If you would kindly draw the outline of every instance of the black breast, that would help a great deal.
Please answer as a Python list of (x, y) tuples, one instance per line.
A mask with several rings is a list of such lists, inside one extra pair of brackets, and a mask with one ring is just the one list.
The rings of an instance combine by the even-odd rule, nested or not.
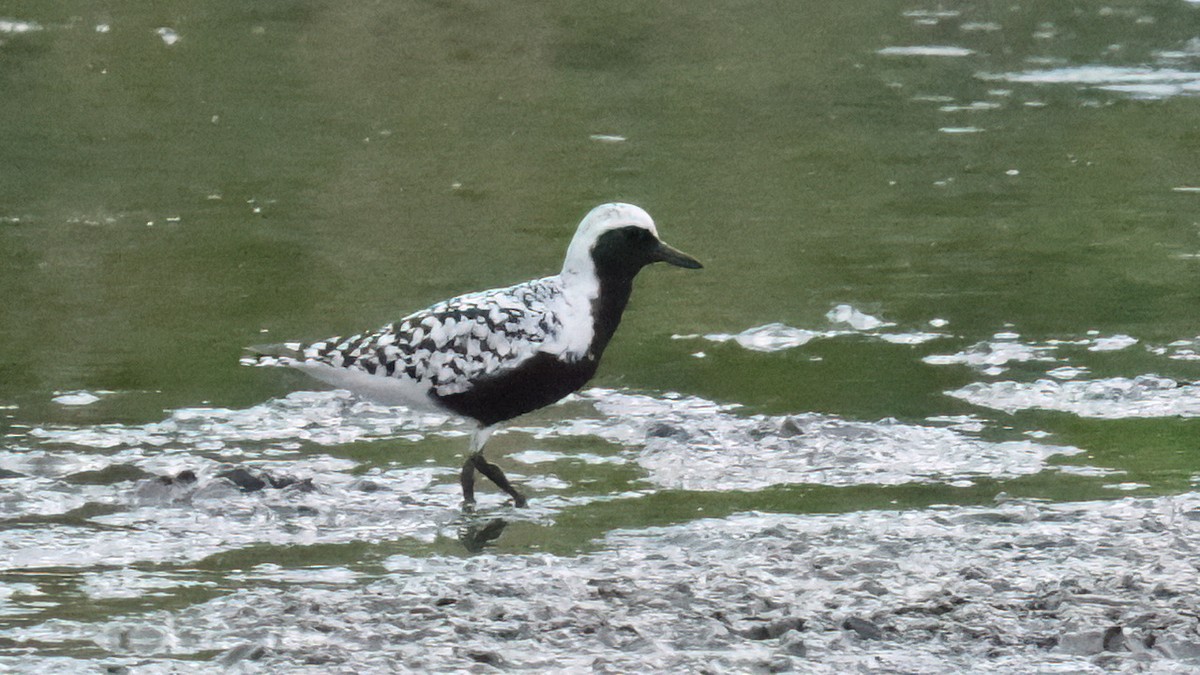
[(502, 372), (474, 383), (469, 391), (443, 396), (432, 396), (435, 400), (454, 413), (474, 419), (487, 426), (501, 422), (554, 403), (582, 387), (596, 371), (599, 358), (586, 358), (574, 363), (566, 363), (547, 353), (537, 353), (516, 368)]
[(471, 389), (465, 392), (444, 396), (433, 395), (434, 399), (454, 413), (475, 419), (487, 427), (554, 403), (582, 387), (595, 373), (602, 355), (616, 330), (631, 293), (633, 278), (650, 260), (641, 249), (648, 245), (647, 240), (637, 228), (622, 228), (602, 235), (592, 252), (600, 293), (592, 302), (593, 338), (586, 357), (570, 364), (546, 353), (538, 353), (514, 369), (501, 372), (472, 384)]

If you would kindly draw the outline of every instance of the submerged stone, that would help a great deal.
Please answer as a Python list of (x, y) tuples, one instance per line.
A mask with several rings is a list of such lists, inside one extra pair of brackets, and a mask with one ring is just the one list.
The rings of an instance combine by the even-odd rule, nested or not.
[(878, 640), (883, 638), (884, 632), (882, 628), (874, 622), (857, 616), (849, 616), (842, 623), (842, 628), (846, 630), (851, 631), (861, 639), (868, 640)]
[(236, 467), (218, 473), (216, 477), (228, 480), (245, 492), (257, 492), (269, 487), (276, 489), (281, 489), (291, 487), (304, 491), (310, 491), (315, 489), (311, 478), (301, 479), (291, 476), (278, 476), (265, 471), (253, 472), (242, 467)]

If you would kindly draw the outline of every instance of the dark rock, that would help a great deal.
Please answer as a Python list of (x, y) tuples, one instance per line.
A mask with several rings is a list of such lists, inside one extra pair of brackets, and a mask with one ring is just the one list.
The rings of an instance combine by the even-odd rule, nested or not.
[(598, 597), (602, 599), (625, 598), (628, 594), (628, 589), (621, 587), (621, 582), (614, 579), (591, 579), (586, 584), (593, 587), (593, 593)]
[(851, 616), (844, 620), (842, 624), (842, 629), (853, 631), (860, 639), (869, 640), (877, 640), (883, 638), (883, 630), (879, 625), (872, 621), (855, 616)]
[(1088, 630), (1063, 635), (1059, 640), (1057, 650), (1064, 653), (1081, 656), (1094, 656), (1104, 651), (1104, 643), (1105, 633), (1098, 630)]
[(966, 599), (956, 596), (945, 596), (945, 597), (920, 605), (901, 607), (895, 610), (895, 614), (922, 614), (934, 616), (940, 616), (952, 612), (959, 607), (968, 602)]
[(361, 492), (370, 493), (381, 491), (383, 488), (378, 482), (367, 479), (362, 479), (353, 484), (353, 488)]
[(1155, 585), (1151, 592), (1151, 596), (1159, 599), (1178, 597), (1181, 593), (1180, 591), (1164, 583), (1160, 582)]
[(18, 472), (13, 471), (6, 469), (0, 469), (0, 479), (17, 478), (24, 477), (25, 475)]
[(1127, 651), (1129, 648), (1125, 637), (1123, 628), (1119, 626), (1112, 626), (1105, 630), (1102, 639), (1102, 647), (1104, 651), (1112, 652), (1119, 651)]
[(777, 673), (792, 672), (793, 668), (790, 660), (785, 657), (779, 657), (766, 664), (766, 670), (770, 673)]
[(273, 488), (281, 489), (288, 488), (294, 491), (306, 493), (314, 492), (317, 489), (311, 478), (298, 479), (290, 476), (279, 478), (267, 475), (267, 478)]
[(780, 425), (778, 433), (781, 438), (791, 438), (804, 435), (806, 433), (800, 421), (795, 417), (786, 417)]
[(141, 480), (146, 478), (150, 475), (137, 467), (125, 464), (115, 464), (98, 470), (78, 472), (65, 477), (64, 481), (72, 484), (93, 485), (110, 485), (121, 482)]
[(493, 651), (472, 649), (465, 652), (465, 656), (476, 662), (499, 668), (503, 667), (505, 662), (503, 658), (497, 653)]
[(780, 648), (783, 652), (792, 656), (802, 657), (806, 656), (806, 646), (799, 632), (795, 630), (789, 630), (780, 636)]
[(1179, 638), (1174, 636), (1165, 635), (1160, 637), (1153, 643), (1153, 650), (1169, 658), (1181, 660), (1195, 660), (1200, 659), (1200, 641)]
[(733, 622), (730, 626), (730, 630), (735, 634), (751, 640), (766, 640), (770, 638), (769, 625), (765, 620), (757, 619), (750, 619)]
[(1027, 643), (1043, 649), (1051, 649), (1055, 647), (1059, 644), (1059, 638), (1055, 636), (1035, 636), (1027, 639), (1024, 641)]
[(242, 467), (236, 467), (218, 473), (216, 477), (226, 479), (238, 487), (244, 492), (257, 492), (269, 487), (276, 489), (290, 488), (303, 492), (311, 492), (317, 490), (311, 478), (300, 479), (290, 476), (276, 476), (264, 471), (256, 473)]
[(181, 486), (193, 484), (197, 482), (197, 476), (192, 470), (184, 470), (174, 476), (161, 476), (156, 479), (158, 483), (168, 486)]
[(786, 617), (773, 620), (768, 624), (767, 630), (769, 637), (773, 638), (780, 637), (790, 632), (803, 631), (805, 627), (805, 622), (802, 618), (796, 617)]
[(242, 661), (256, 661), (262, 659), (267, 653), (267, 649), (261, 645), (247, 642), (239, 644), (227, 650), (216, 658), (216, 662), (226, 668), (231, 667)]
[(646, 433), (648, 438), (670, 438), (678, 440), (686, 440), (690, 437), (688, 431), (681, 426), (661, 421), (656, 421), (649, 426)]
[(891, 591), (885, 586), (873, 579), (866, 579), (858, 585), (858, 589), (876, 596), (888, 595)]
[(239, 467), (218, 473), (217, 477), (226, 479), (234, 484), (245, 492), (253, 492), (262, 490), (267, 486), (267, 482), (252, 473), (246, 469)]

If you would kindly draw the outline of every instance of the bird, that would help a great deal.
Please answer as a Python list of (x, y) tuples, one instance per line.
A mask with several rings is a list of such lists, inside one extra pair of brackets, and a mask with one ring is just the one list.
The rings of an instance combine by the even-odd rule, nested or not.
[(605, 203), (590, 210), (580, 222), (569, 244), (560, 273), (506, 287), (464, 294), (440, 302), (374, 330), (307, 343), (295, 342), (249, 348), (241, 363), (248, 366), (293, 368), (324, 382), (379, 403), (447, 414), (473, 422), (467, 455), (459, 476), (465, 508), (475, 504), (475, 473), (481, 473), (512, 498), (515, 507), (527, 506), (527, 498), (512, 484), (500, 467), (483, 457), (484, 445), (501, 423), (552, 404), (580, 389), (592, 378), (627, 306), (635, 276), (646, 266), (659, 261), (690, 270), (703, 267), (697, 259), (663, 242), (649, 213), (629, 203)]

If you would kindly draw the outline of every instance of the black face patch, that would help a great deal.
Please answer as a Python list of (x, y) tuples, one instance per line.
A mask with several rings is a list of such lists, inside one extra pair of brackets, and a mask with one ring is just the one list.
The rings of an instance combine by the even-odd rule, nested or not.
[(645, 228), (633, 226), (626, 226), (605, 232), (597, 240), (592, 249), (592, 256), (598, 276), (602, 280), (606, 278), (631, 280), (641, 268), (655, 261), (660, 242), (655, 235)]

